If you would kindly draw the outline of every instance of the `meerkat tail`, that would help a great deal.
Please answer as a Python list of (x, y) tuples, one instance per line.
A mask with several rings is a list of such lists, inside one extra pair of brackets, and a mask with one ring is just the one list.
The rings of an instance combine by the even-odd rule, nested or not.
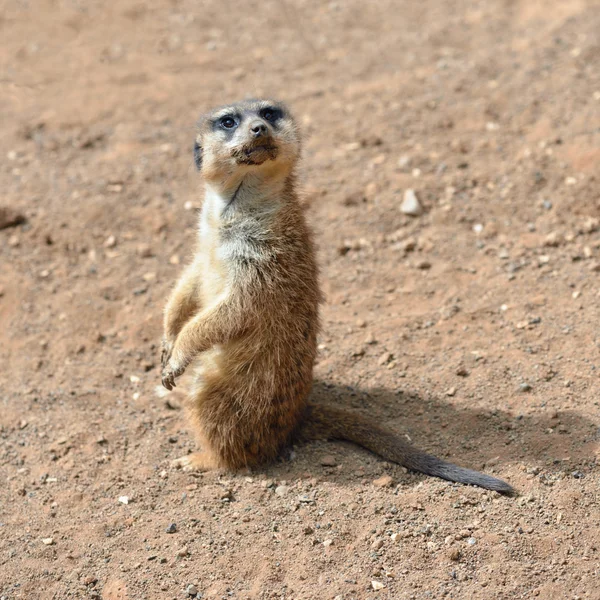
[(473, 485), (505, 494), (511, 494), (515, 491), (508, 483), (488, 475), (447, 462), (417, 449), (390, 430), (379, 425), (375, 421), (349, 411), (328, 406), (310, 404), (302, 435), (308, 439), (323, 438), (338, 439), (352, 442), (386, 459), (412, 470), (453, 482)]

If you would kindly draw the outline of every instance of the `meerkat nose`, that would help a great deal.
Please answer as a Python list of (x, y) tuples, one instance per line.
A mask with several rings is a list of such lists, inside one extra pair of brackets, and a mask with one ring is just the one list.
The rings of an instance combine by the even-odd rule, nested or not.
[(256, 121), (250, 124), (250, 130), (254, 138), (258, 138), (267, 135), (268, 131), (267, 126), (262, 122)]

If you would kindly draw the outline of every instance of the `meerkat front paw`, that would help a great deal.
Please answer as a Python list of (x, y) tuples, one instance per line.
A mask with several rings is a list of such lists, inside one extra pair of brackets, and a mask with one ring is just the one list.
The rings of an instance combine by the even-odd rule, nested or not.
[(161, 353), (161, 365), (162, 369), (165, 369), (171, 357), (173, 349), (174, 344), (165, 337), (164, 336), (162, 340)]
[(184, 373), (185, 367), (174, 367), (170, 361), (169, 361), (162, 371), (162, 384), (166, 389), (170, 391), (176, 387), (175, 379)]

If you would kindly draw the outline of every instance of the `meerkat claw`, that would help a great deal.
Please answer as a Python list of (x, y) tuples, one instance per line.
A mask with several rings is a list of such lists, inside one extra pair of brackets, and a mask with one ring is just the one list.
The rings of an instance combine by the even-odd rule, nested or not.
[(162, 373), (162, 385), (170, 391), (176, 387), (175, 380), (186, 370), (182, 367), (178, 368), (174, 368), (168, 364), (163, 370)]

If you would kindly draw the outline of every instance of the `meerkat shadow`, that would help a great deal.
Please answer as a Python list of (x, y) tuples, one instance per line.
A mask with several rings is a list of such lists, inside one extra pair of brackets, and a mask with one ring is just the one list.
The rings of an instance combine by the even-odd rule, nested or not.
[[(413, 394), (381, 388), (360, 388), (316, 379), (311, 395), (311, 403), (332, 405), (366, 415), (389, 428), (420, 449), (456, 464), (485, 472), (497, 477), (509, 478), (504, 467), (512, 464), (527, 470), (528, 474), (551, 483), (557, 475), (578, 477), (585, 476), (585, 462), (592, 463), (600, 441), (600, 430), (596, 424), (584, 416), (573, 411), (558, 412), (550, 411), (526, 415), (499, 409), (489, 409), (465, 406), (461, 402), (433, 397), (424, 398)], [(331, 441), (327, 442), (308, 442), (295, 446), (294, 459), (286, 464), (291, 471), (323, 473), (321, 460), (324, 455), (334, 455), (337, 463), (351, 463), (357, 468), (384, 460), (371, 453), (346, 442)], [(324, 469), (341, 480), (352, 475), (341, 470)], [(418, 482), (428, 477), (411, 471), (406, 477)]]

